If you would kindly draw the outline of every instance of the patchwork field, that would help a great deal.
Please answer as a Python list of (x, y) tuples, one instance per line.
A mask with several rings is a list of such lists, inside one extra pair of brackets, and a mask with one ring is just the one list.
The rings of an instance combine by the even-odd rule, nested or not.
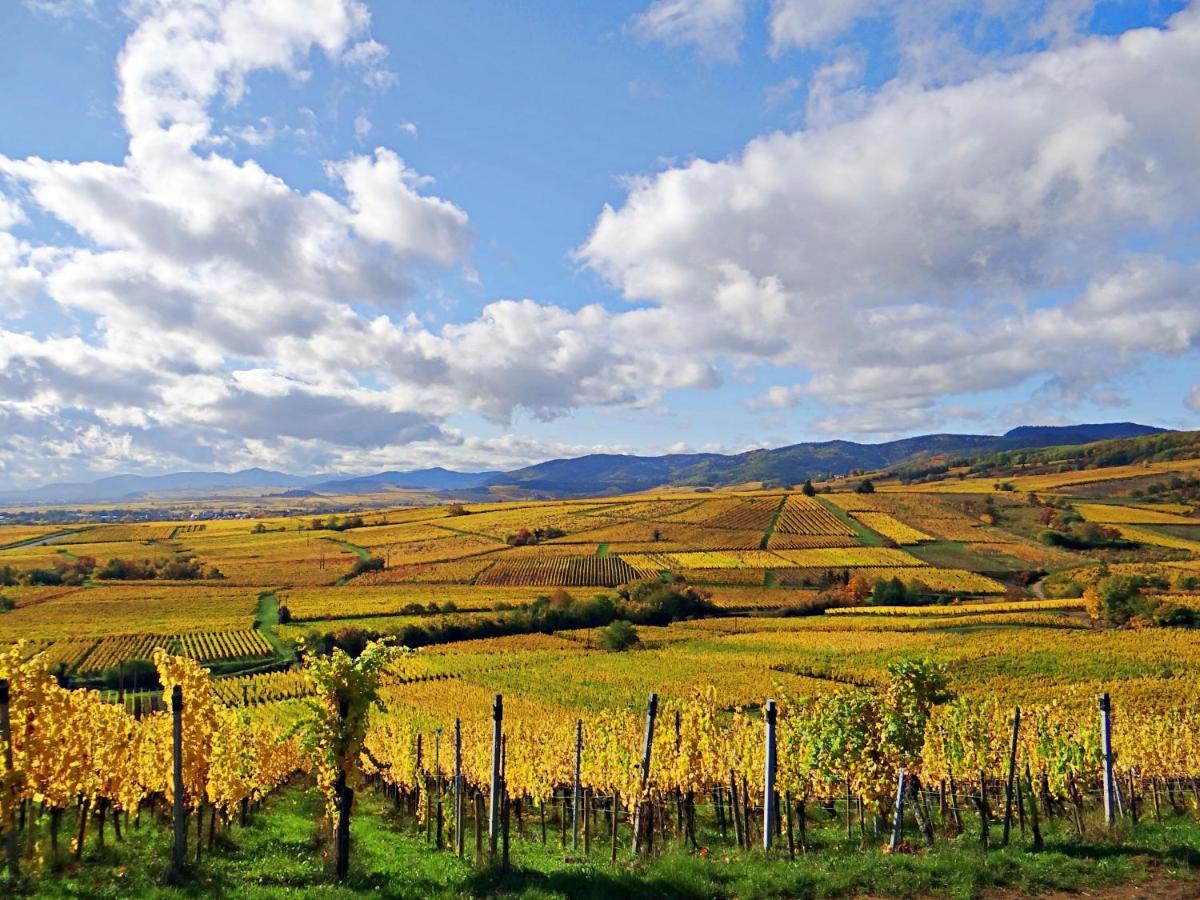
[[(952, 773), (956, 790), (969, 799), (999, 796), (1013, 705), (1026, 717), (1018, 751), (1062, 805), (1078, 784), (1098, 797), (1095, 696), (1106, 692), (1119, 712), (1114, 739), (1121, 779), (1144, 793), (1157, 783), (1181, 797), (1194, 780), (1200, 722), (1179, 701), (1200, 691), (1200, 527), (1191, 505), (1014, 492), (844, 491), (816, 494), (762, 489), (384, 510), (315, 519), (279, 518), (99, 525), (50, 530), (0, 527), (0, 643), (15, 648), (0, 663), (15, 679), (44, 671), (68, 688), (86, 736), (94, 720), (118, 724), (96, 734), (126, 736), (103, 753), (129, 767), (122, 784), (163, 789), (163, 753), (128, 754), (130, 739), (162, 749), (168, 721), (157, 680), (188, 670), (189, 707), (214, 725), (203, 796), (236, 819), (242, 800), (293, 781), (302, 756), (287, 735), (324, 695), (311, 667), (336, 648), (371, 658), (370, 641), (383, 637), (414, 649), (388, 662), (364, 739), (371, 778), (361, 787), (365, 805), (380, 797), (427, 834), (436, 818), (419, 807), (450, 781), (448, 736), (461, 726), (464, 779), (472, 796), (487, 797), (493, 703), (502, 695), (506, 795), (545, 810), (565, 837), (576, 728), (586, 736), (579, 774), (585, 798), (636, 798), (604, 827), (629, 830), (639, 801), (674, 843), (684, 841), (686, 809), (712, 822), (706, 840), (720, 847), (721, 804), (741, 803), (743, 828), (763, 771), (762, 709), (768, 697), (777, 701), (785, 788), (838, 815), (807, 826), (841, 835), (844, 814), (884, 814), (896, 790), (898, 756), (873, 730), (889, 697), (926, 704), (930, 718), (904, 769), (932, 784)], [(659, 742), (644, 785), (637, 777), (647, 696), (659, 696)], [(935, 702), (894, 693), (905, 673), (945, 684)], [(1136, 605), (1123, 621), (1109, 615), (1114, 596)]]
[[(1043, 611), (1030, 584), (1041, 574), (1061, 572), (1056, 581), (1087, 585), (1097, 578), (1094, 557), (1031, 539), (1029, 515), (1010, 491), (1004, 507), (972, 491), (952, 495), (943, 483), (935, 490), (821, 493), (811, 497), (797, 491), (675, 493), (559, 502), (512, 502), (388, 509), (321, 519), (278, 518), (98, 525), (56, 529), (33, 526), (0, 527), (0, 571), (8, 573), (0, 593), (13, 608), (0, 615), (0, 642), (25, 641), (83, 680), (162, 645), (208, 663), (289, 664), (292, 640), (349, 629), (378, 633), (464, 634), (510, 629), (512, 613), (533, 608), (540, 598), (562, 591), (568, 605), (633, 583), (683, 580), (701, 588), (715, 609), (746, 618), (705, 620), (701, 630), (775, 634), (783, 621), (807, 635), (810, 620), (771, 619), (764, 616), (844, 605), (850, 582), (858, 604), (879, 584), (898, 585), (920, 596), (958, 604), (937, 621), (897, 615), (869, 620), (839, 609), (838, 628), (850, 634), (871, 629), (937, 631), (942, 617), (977, 627), (1021, 623), (1022, 627), (1079, 628), (1081, 619)], [(1126, 540), (1162, 558), (1138, 563), (1112, 559), (1110, 566), (1141, 565), (1166, 584), (1189, 578), (1200, 550), (1200, 521), (1185, 504), (1120, 503), (1071, 500), (1076, 518), (1117, 529)], [(109, 561), (131, 561), (140, 580), (123, 580)], [(1037, 476), (1048, 486), (1075, 481)], [(685, 636), (690, 623), (680, 623), (671, 635)]]

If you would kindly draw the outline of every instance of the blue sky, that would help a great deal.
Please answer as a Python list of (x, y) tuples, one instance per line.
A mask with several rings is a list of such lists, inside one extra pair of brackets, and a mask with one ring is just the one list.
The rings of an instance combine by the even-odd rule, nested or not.
[(627, 3), (361, 2), (354, 0), (25, 0), (0, 7), (0, 488), (117, 472), (265, 465), (297, 471), (503, 467), (590, 451), (728, 450), (838, 437), (872, 441), (928, 431), (999, 431), (1017, 424), (1131, 419), (1174, 427), (1200, 427), (1197, 269), (1200, 16), (1183, 2), (859, 2), (855, 0), (641, 0)]

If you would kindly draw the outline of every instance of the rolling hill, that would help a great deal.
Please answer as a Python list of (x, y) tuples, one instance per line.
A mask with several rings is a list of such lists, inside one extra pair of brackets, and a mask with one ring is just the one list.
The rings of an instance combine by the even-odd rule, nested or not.
[(506, 472), (457, 472), (438, 467), (416, 470), (383, 472), (347, 478), (324, 475), (299, 476), (257, 468), (233, 472), (185, 472), (151, 476), (133, 474), (113, 476), (88, 483), (56, 483), (24, 491), (0, 492), (0, 503), (62, 503), (119, 501), (184, 492), (213, 492), (231, 489), (302, 489), (319, 494), (376, 494), (415, 489), (443, 492), (485, 493), (493, 487), (554, 496), (617, 494), (668, 485), (720, 486), (749, 482), (798, 483), (806, 480), (919, 463), (938, 457), (977, 457), (1009, 451), (1091, 443), (1096, 441), (1132, 438), (1163, 433), (1164, 429), (1132, 423), (1104, 423), (1067, 426), (1021, 426), (1001, 435), (931, 434), (875, 444), (839, 440), (800, 443), (773, 449), (759, 449), (732, 455), (705, 453), (650, 456), (599, 454), (552, 460)]

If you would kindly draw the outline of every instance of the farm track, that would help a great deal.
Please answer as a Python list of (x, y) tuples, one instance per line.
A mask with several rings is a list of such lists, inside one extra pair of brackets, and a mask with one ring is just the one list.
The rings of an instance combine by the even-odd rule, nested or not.
[(776, 528), (784, 508), (788, 500), (788, 496), (784, 495), (781, 499), (770, 522), (765, 530), (758, 549), (767, 550), (769, 542)]
[(0, 546), (0, 551), (4, 551), (22, 549), (50, 544), (62, 539), (78, 534), (84, 533), (87, 529), (78, 529), (57, 532), (53, 534)]

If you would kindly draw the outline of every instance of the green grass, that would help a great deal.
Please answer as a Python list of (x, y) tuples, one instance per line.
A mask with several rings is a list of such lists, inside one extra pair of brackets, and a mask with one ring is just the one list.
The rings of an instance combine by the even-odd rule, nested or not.
[(1200, 519), (1195, 524), (1181, 525), (1171, 525), (1153, 524), (1138, 526), (1152, 532), (1174, 537), (1200, 542)]
[(609, 543), (601, 543), (597, 545), (596, 556), (603, 559), (609, 555)]
[(976, 572), (1005, 574), (1031, 568), (1030, 564), (1014, 557), (1000, 554), (981, 554), (970, 550), (964, 542), (948, 541), (934, 541), (905, 547), (906, 551), (931, 565), (939, 567), (965, 569)]
[(787, 495), (784, 495), (781, 499), (773, 514), (771, 519), (760, 541), (759, 549), (766, 550), (776, 527), (781, 514), (787, 501)]
[(361, 560), (369, 560), (372, 554), (369, 550), (345, 540), (330, 538), (322, 538), (322, 540), (326, 540), (337, 544), (347, 551), (358, 555)]
[(851, 529), (859, 542), (864, 546), (883, 546), (884, 542), (883, 536), (872, 530), (850, 516), (839, 506), (817, 495), (815, 499), (844, 524)]
[(257, 628), (271, 646), (276, 656), (281, 660), (291, 661), (294, 657), (294, 652), (283, 640), (275, 630), (279, 623), (279, 602), (275, 594), (271, 592), (265, 592), (259, 595), (256, 611)]
[[(91, 833), (82, 865), (34, 875), (28, 893), (36, 897), (265, 897), (288, 896), (334, 898), (370, 895), (399, 898), (484, 896), (533, 898), (622, 897), (706, 898), (843, 897), (866, 892), (877, 897), (935, 896), (969, 899), (999, 887), (1024, 895), (1059, 889), (1077, 890), (1135, 883), (1149, 878), (1191, 878), (1200, 861), (1200, 825), (1187, 816), (1118, 829), (1117, 842), (1102, 835), (1078, 840), (1051, 823), (1043, 852), (1031, 853), (1015, 827), (1013, 846), (983, 854), (971, 833), (918, 853), (887, 855), (875, 848), (883, 841), (870, 836), (867, 850), (847, 845), (840, 822), (814, 810), (810, 835), (818, 846), (792, 863), (757, 852), (739, 853), (710, 828), (701, 830), (700, 842), (709, 848), (706, 857), (675, 847), (645, 863), (632, 860), (624, 828), (617, 866), (609, 865), (607, 831), (598, 828), (590, 857), (559, 847), (557, 824), (551, 823), (549, 844), (540, 844), (536, 824), (526, 820), (527, 838), (518, 839), (514, 822), (510, 870), (472, 864), (473, 837), (468, 833), (468, 859), (432, 849), (410, 819), (398, 815), (377, 793), (361, 791), (353, 821), (351, 874), (341, 886), (331, 876), (327, 830), (318, 827), (322, 800), (315, 791), (297, 785), (278, 792), (244, 829), (235, 826), (217, 837), (217, 846), (175, 886), (168, 886), (169, 829), (162, 821), (126, 829), (124, 841), (117, 842), (109, 830), (107, 848), (99, 850)], [(65, 835), (74, 819), (68, 815), (62, 826)]]

